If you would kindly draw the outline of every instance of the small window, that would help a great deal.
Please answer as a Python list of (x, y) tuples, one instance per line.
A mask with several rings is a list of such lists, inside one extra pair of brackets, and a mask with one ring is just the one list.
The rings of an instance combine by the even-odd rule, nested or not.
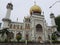
[(26, 23), (25, 26), (25, 30), (27, 26), (27, 25)]
[(28, 19), (28, 22), (30, 22), (30, 19)]
[(39, 24), (37, 24), (36, 27), (36, 31), (38, 32), (42, 32), (42, 26)]
[(14, 24), (13, 28), (15, 29), (16, 26)]
[(10, 24), (10, 28), (12, 28), (12, 24)]
[(30, 24), (28, 24), (28, 29), (30, 29)]
[(17, 25), (17, 29), (19, 29), (19, 25)]
[(21, 28), (22, 30), (22, 25)]
[(30, 24), (25, 24), (25, 29), (30, 29)]
[(25, 37), (26, 39), (27, 41), (29, 39), (29, 35), (27, 33)]

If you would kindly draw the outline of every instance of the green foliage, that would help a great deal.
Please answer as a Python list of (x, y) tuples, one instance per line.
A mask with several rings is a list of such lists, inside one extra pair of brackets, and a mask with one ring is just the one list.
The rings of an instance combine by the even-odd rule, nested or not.
[(16, 38), (19, 43), (19, 40), (21, 40), (22, 36), (18, 35), (17, 34)]
[(54, 32), (52, 35), (52, 40), (55, 40), (53, 41), (57, 40), (57, 36)]
[(8, 42), (8, 38), (7, 40), (6, 38), (4, 42)]
[(54, 40), (51, 42), (56, 43), (60, 43), (60, 41), (55, 40), (54, 42)]
[(4, 34), (8, 35), (9, 31), (8, 32), (7, 28), (0, 30), (0, 35), (1, 33), (3, 38)]
[(9, 29), (7, 28), (3, 28), (5, 29), (0, 30), (1, 38), (2, 36), (3, 38), (5, 33), (7, 37), (6, 38), (4, 42), (12, 41), (9, 39), (13, 38), (13, 34), (7, 30)]
[(25, 40), (21, 40), (20, 42), (25, 42)]
[(58, 16), (55, 18), (56, 26), (57, 24), (57, 29), (60, 33), (60, 16)]

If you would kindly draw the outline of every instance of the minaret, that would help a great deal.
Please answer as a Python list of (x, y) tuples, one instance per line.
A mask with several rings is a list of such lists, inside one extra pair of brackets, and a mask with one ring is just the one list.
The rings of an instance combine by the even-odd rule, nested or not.
[(6, 7), (7, 8), (7, 12), (5, 18), (2, 19), (3, 23), (3, 28), (9, 28), (9, 23), (11, 22), (10, 18), (11, 12), (12, 9), (13, 11), (13, 7), (12, 3), (8, 3)]
[(53, 13), (50, 14), (50, 15), (52, 27), (52, 31), (54, 32), (57, 31), (57, 27), (55, 23), (55, 17)]

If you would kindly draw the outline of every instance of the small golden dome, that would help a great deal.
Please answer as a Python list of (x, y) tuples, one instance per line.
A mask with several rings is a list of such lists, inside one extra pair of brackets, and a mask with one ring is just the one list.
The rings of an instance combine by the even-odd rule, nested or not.
[(30, 8), (30, 14), (32, 14), (32, 12), (35, 13), (40, 13), (40, 15), (42, 11), (40, 7), (39, 6), (35, 4), (35, 5)]

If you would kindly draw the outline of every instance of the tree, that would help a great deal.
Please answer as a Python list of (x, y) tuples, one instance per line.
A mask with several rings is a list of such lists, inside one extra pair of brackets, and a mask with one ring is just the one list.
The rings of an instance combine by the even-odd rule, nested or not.
[(57, 40), (57, 36), (55, 31), (53, 34), (52, 32), (52, 39), (53, 41)]
[(14, 33), (13, 32), (9, 32), (7, 36), (8, 41), (12, 41), (10, 40), (14, 38)]
[(20, 41), (22, 37), (21, 33), (18, 33), (16, 36), (17, 41), (19, 42), (19, 39)]
[(8, 29), (9, 28), (5, 28), (1, 30), (0, 31), (0, 32), (2, 40), (0, 41), (5, 41), (6, 38), (7, 40), (7, 36), (9, 32)]
[(6, 39), (4, 40), (10, 41), (11, 38), (13, 38), (13, 33), (8, 31), (8, 28), (3, 28), (5, 29), (0, 30), (1, 37), (4, 37), (4, 34), (6, 34)]
[[(60, 16), (56, 16), (58, 17), (55, 17), (55, 22), (57, 26), (57, 31), (59, 31), (60, 33)], [(58, 36), (57, 32), (53, 32), (55, 33), (52, 33), (52, 37), (51, 37), (53, 41), (57, 41), (57, 36)]]
[(4, 34), (8, 35), (9, 32), (7, 28), (3, 28), (5, 29), (0, 30), (0, 34), (3, 34), (0, 36), (4, 36)]
[(60, 33), (60, 16), (58, 16), (55, 18), (56, 26), (57, 24), (57, 29)]

